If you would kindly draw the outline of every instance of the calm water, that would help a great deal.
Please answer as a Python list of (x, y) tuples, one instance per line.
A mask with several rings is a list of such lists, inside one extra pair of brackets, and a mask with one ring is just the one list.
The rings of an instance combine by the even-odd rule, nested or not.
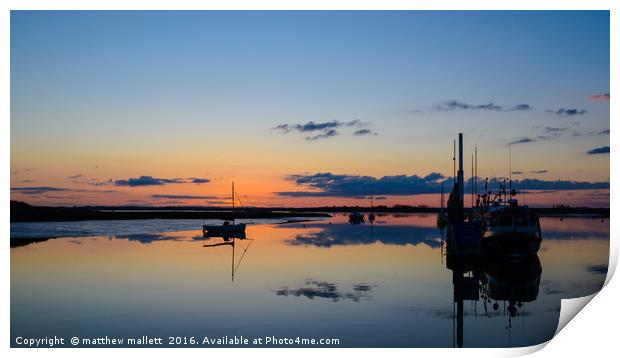
[[(435, 226), (435, 215), (378, 215), (375, 225), (349, 225), (344, 214), (326, 220), (290, 224), (256, 223), (247, 227), (247, 240), (234, 240), (234, 247), (220, 238), (203, 239), (199, 230), (201, 222), (189, 220), (118, 221), (47, 224), (11, 224), (12, 237), (66, 236), (11, 249), (11, 344), (15, 346), (15, 337), (139, 337), (145, 335), (154, 337), (185, 336), (217, 338), (225, 336), (296, 338), (339, 338), (340, 346), (399, 347), (451, 347), (456, 346), (461, 329), (464, 347), (499, 347), (534, 345), (550, 339), (556, 330), (561, 299), (592, 294), (602, 287), (608, 262), (609, 222), (583, 218), (542, 218), (543, 242), (537, 258), (521, 263), (489, 262), (464, 275), (472, 278), (465, 285), (453, 282), (453, 271), (447, 267), (440, 232)], [(455, 300), (463, 297), (461, 321)], [(227, 245), (203, 247), (220, 243)]]

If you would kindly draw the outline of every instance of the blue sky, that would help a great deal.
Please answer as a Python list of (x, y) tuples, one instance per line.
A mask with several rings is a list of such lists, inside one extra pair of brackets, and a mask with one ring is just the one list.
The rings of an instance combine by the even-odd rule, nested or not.
[[(609, 13), (605, 11), (477, 12), (372, 11), (298, 12), (147, 12), (13, 11), (11, 16), (11, 113), (12, 169), (39, 168), (41, 184), (87, 171), (92, 167), (106, 167), (107, 172), (96, 174), (119, 180), (146, 175), (171, 177), (173, 168), (188, 177), (206, 174), (189, 172), (192, 166), (208, 167), (207, 174), (214, 176), (238, 175), (242, 168), (254, 175), (263, 168), (272, 176), (325, 172), (376, 176), (407, 174), (451, 173), (451, 144), (458, 131), (465, 132), (467, 154), (477, 144), (488, 176), (505, 174), (506, 143), (528, 138), (533, 140), (512, 149), (518, 171), (548, 170), (531, 178), (598, 181), (609, 178), (609, 155), (587, 155), (588, 151), (609, 145), (609, 101), (591, 101), (588, 96), (609, 93)], [(308, 142), (301, 132), (274, 133), (276, 125), (356, 121), (364, 122), (369, 135), (355, 136), (342, 125), (335, 135)], [(235, 141), (227, 153), (234, 158), (234, 165), (226, 166), (227, 155), (217, 151)], [(583, 114), (561, 115), (559, 109), (575, 109)], [(456, 101), (462, 105), (446, 111), (446, 101)], [(514, 106), (526, 104), (528, 111), (510, 111)], [(500, 110), (479, 109), (491, 103)], [(205, 143), (199, 150), (192, 143)]]

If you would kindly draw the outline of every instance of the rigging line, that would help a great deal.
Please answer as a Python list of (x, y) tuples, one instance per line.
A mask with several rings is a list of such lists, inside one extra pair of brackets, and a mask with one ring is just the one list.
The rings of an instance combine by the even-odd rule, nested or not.
[(239, 202), (240, 206), (243, 208), (243, 212), (247, 219), (248, 218), (249, 220), (249, 216), (246, 210), (245, 211), (245, 207), (239, 196), (237, 192), (235, 190), (234, 194)]
[(248, 239), (251, 240), (250, 242), (245, 249), (237, 265), (234, 270), (236, 272), (244, 257), (248, 249), (254, 241), (253, 239)]

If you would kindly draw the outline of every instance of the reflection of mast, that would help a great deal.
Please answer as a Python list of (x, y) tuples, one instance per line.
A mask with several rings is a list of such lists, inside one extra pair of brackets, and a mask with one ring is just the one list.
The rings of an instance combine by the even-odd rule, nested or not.
[(369, 221), (371, 223), (371, 227), (375, 219), (374, 208), (374, 203), (373, 201), (374, 197), (372, 194), (370, 198), (371, 200), (371, 212), (368, 217)]
[[(250, 241), (250, 242), (246, 247), (240, 259), (235, 267), (235, 237), (232, 238), (224, 237), (223, 238), (225, 242), (216, 243), (212, 244), (203, 244), (203, 247), (213, 247), (230, 245), (232, 248), (231, 272), (231, 281), (235, 282), (234, 281), (235, 272), (237, 271), (247, 251), (254, 240), (252, 239), (246, 239)], [(244, 240), (243, 237), (239, 239)]]

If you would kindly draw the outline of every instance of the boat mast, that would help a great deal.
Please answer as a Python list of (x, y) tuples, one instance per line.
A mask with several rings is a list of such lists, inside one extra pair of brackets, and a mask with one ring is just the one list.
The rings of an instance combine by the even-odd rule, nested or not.
[(471, 161), (471, 179), (472, 177), (471, 184), (471, 206), (473, 209), (474, 205), (474, 155), (472, 152)]
[(457, 174), (458, 178), (459, 194), (458, 192), (459, 203), (461, 210), (462, 215), (462, 208), (464, 204), (464, 182), (463, 159), (463, 134), (459, 132), (459, 157), (458, 170)]
[(234, 198), (235, 194), (234, 187), (234, 181), (232, 181), (232, 197), (231, 195), (232, 203), (232, 207), (233, 221), (233, 225), (235, 221), (235, 212), (234, 214), (235, 206), (235, 202)]
[(456, 175), (456, 141), (457, 140), (453, 139), (453, 159), (452, 157), (453, 163), (453, 184), (457, 182)]
[(475, 159), (475, 166), (474, 179), (475, 177), (474, 186), (475, 193), (477, 196), (478, 192), (478, 188), (477, 184), (478, 180), (478, 174), (477, 155), (477, 147), (476, 145), (474, 153)]

